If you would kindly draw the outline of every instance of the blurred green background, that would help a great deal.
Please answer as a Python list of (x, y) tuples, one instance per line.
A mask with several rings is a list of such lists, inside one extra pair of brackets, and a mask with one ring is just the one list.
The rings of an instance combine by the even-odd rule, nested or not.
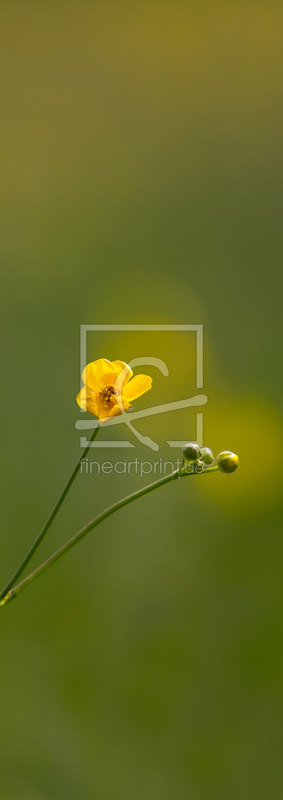
[[(226, 447), (240, 454), (241, 467), (233, 477), (219, 474), (185, 480), (159, 490), (108, 521), (1, 612), (1, 680), (0, 800), (240, 800), (283, 800), (282, 738), (283, 731), (282, 440), (282, 4), (275, 2), (156, 2), (86, 2), (1, 2), (1, 196), (2, 492), (1, 582), (7, 581), (42, 526), (80, 452), (75, 398), (79, 388), (79, 326), (83, 323), (204, 323), (204, 390), (210, 400), (204, 410), (204, 441), (217, 452)], [(154, 354), (179, 367), (171, 385), (147, 368), (154, 378), (152, 393), (137, 401), (136, 409), (194, 394), (195, 354), (188, 339), (144, 340), (139, 335), (100, 335), (89, 342), (89, 358), (127, 359)], [(104, 507), (142, 484), (139, 476), (80, 476), (32, 564), (37, 564)], [(194, 415), (181, 414), (137, 423), (138, 430), (157, 439), (195, 437)], [(143, 446), (126, 453), (147, 460), (155, 456)], [(117, 454), (95, 451), (102, 460)], [(165, 445), (159, 455), (170, 457)]]

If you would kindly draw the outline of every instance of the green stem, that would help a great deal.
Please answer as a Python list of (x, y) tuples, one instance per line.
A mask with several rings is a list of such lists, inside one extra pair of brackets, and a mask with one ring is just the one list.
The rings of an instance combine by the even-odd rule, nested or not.
[(81, 462), (86, 456), (100, 428), (99, 423), (94, 429), (87, 444), (61, 494), (57, 502), (43, 528), (18, 568), (10, 580), (1, 592), (0, 595), (0, 601), (2, 601), (6, 596), (9, 591), (14, 585), (16, 581), (22, 573), (50, 527), (64, 500), (80, 468)]
[[(108, 517), (123, 507), (146, 494), (180, 477), (184, 477), (194, 473), (187, 473), (182, 470), (177, 470), (149, 485), (140, 489), (132, 494), (119, 501), (107, 509), (91, 521), (76, 534), (64, 545), (60, 548), (50, 557), (44, 562), (32, 573), (15, 587), (5, 596), (0, 605), (4, 605), (11, 600), (16, 597), (18, 593), (65, 554), (93, 529)], [(201, 474), (217, 471), (218, 467), (207, 467)]]

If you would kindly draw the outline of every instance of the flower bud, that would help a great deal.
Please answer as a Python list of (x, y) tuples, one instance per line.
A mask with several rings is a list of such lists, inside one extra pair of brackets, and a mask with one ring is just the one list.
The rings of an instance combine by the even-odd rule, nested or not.
[(193, 468), (193, 472), (198, 474), (203, 472), (205, 468), (203, 463), (202, 460), (196, 460), (198, 461), (194, 461), (192, 466)]
[(201, 473), (205, 470), (205, 466), (203, 462), (200, 460), (194, 460), (196, 461), (187, 462), (183, 468), (183, 473), (188, 474), (197, 473), (195, 474)]
[(182, 448), (183, 456), (190, 462), (195, 461), (199, 459), (201, 454), (200, 448), (197, 444), (190, 442), (189, 442)]
[(202, 447), (201, 450), (200, 460), (206, 465), (210, 465), (214, 463), (214, 458), (213, 453), (211, 449), (207, 447)]
[(217, 457), (217, 462), (218, 466), (221, 471), (226, 473), (230, 473), (234, 472), (237, 468), (239, 464), (239, 459), (238, 455), (229, 451), (222, 451)]

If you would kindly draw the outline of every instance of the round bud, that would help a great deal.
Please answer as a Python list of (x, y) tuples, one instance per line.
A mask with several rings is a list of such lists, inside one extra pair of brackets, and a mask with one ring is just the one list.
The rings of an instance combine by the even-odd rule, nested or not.
[(239, 464), (239, 459), (238, 455), (229, 451), (222, 451), (217, 457), (217, 462), (218, 466), (221, 471), (226, 473), (230, 473), (234, 472), (237, 468)]
[(201, 454), (200, 458), (202, 462), (206, 465), (210, 465), (214, 463), (214, 458), (213, 453), (211, 449), (207, 447), (202, 447), (201, 450)]
[(193, 470), (193, 472), (198, 474), (203, 472), (205, 468), (203, 463), (202, 460), (196, 460), (198, 461), (194, 461), (192, 466)]
[(190, 462), (195, 461), (199, 459), (201, 453), (200, 448), (197, 444), (190, 442), (189, 441), (182, 449), (183, 454), (186, 459)]

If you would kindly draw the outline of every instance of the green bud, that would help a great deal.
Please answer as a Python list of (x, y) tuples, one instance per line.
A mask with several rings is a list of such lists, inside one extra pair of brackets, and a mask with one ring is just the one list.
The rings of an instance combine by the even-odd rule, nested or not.
[(234, 472), (237, 468), (239, 464), (239, 456), (234, 453), (230, 451), (222, 451), (217, 457), (217, 462), (218, 466), (221, 471), (226, 473), (230, 473)]
[(206, 465), (210, 465), (214, 463), (214, 458), (213, 453), (211, 449), (207, 447), (202, 447), (201, 450), (201, 454), (200, 458), (202, 462)]
[(202, 461), (200, 460), (198, 460), (193, 462), (193, 469), (194, 473), (202, 473), (204, 470), (204, 465)]
[(197, 473), (201, 473), (204, 471), (205, 467), (202, 461), (200, 460), (194, 460), (196, 461), (187, 462), (185, 466), (184, 465), (184, 470), (186, 474)]
[(197, 444), (190, 442), (189, 441), (182, 449), (183, 454), (186, 459), (190, 462), (195, 461), (199, 459), (201, 454), (200, 448)]

